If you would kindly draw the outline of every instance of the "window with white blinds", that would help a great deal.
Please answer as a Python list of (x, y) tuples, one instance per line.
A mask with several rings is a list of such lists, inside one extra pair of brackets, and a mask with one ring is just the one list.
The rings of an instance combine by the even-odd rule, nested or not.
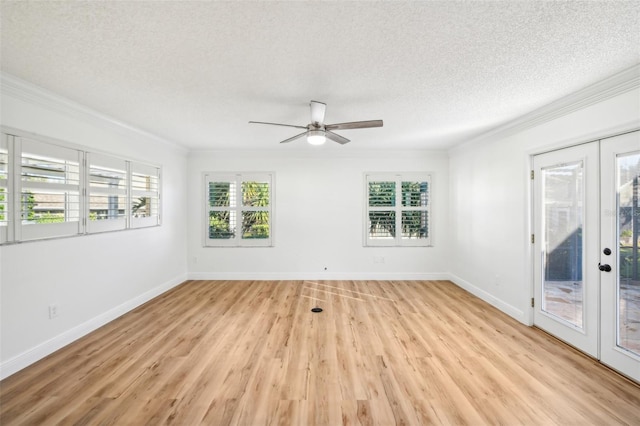
[(8, 136), (3, 134), (0, 140), (0, 244), (1, 244), (7, 241), (9, 210), (8, 200), (10, 195), (8, 191), (8, 179), (10, 171), (9, 167)]
[(0, 144), (0, 244), (135, 228), (160, 225), (160, 168), (105, 154), (89, 152), (41, 137), (27, 136), (21, 132), (6, 131), (4, 127)]
[(151, 226), (159, 224), (160, 218), (160, 169), (155, 167), (133, 162), (131, 164), (131, 202), (130, 207), (132, 218), (131, 227)]
[(205, 246), (243, 246), (248, 247), (273, 246), (273, 225), (272, 221), (273, 173), (254, 173), (232, 174), (204, 173), (205, 189)]
[(88, 173), (88, 217), (87, 228), (88, 232), (100, 232), (127, 229), (127, 218), (128, 180), (127, 161), (119, 158), (93, 153), (88, 153), (87, 169)]
[(21, 138), (15, 142), (20, 148), (20, 181), (15, 183), (19, 186), (20, 202), (20, 208), (17, 215), (21, 220), (21, 226), (17, 235), (21, 241), (61, 236), (76, 235), (82, 233), (81, 222), (82, 215), (81, 202), (81, 176), (80, 166), (83, 160), (83, 153), (80, 151), (25, 138)]
[(429, 174), (416, 173), (412, 174), (402, 173), (371, 173), (365, 175), (365, 191), (366, 205), (364, 238), (366, 246), (431, 246), (430, 229), (430, 205), (431, 179)]

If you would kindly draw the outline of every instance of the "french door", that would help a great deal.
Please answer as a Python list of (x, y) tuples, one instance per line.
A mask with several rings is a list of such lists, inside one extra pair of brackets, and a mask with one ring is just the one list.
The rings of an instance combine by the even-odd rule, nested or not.
[(535, 249), (534, 290), (534, 324), (594, 357), (598, 357), (599, 326), (598, 322), (599, 288), (598, 251), (599, 233), (598, 216), (599, 204), (598, 141), (534, 156), (534, 219), (535, 223), (534, 244)]
[(640, 131), (538, 155), (533, 158), (534, 172), (534, 324), (640, 383), (640, 263), (638, 246), (640, 242)]

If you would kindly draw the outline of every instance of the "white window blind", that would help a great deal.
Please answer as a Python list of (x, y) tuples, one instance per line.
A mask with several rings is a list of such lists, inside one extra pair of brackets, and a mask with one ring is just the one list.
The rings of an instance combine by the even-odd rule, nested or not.
[(370, 173), (365, 176), (365, 194), (366, 198), (365, 227), (365, 246), (431, 246), (430, 231), (430, 185), (431, 179), (429, 174), (404, 174)]
[(20, 208), (16, 217), (20, 217), (21, 225), (18, 236), (20, 240), (27, 240), (59, 236), (75, 235), (81, 233), (81, 210), (80, 187), (81, 182), (80, 167), (83, 155), (80, 151), (23, 138), (18, 143), (21, 149), (20, 176)]
[(205, 173), (204, 177), (205, 183), (205, 246), (271, 246), (273, 242), (272, 208), (273, 188), (273, 177), (272, 173), (234, 174)]
[(10, 174), (9, 165), (8, 136), (3, 134), (0, 140), (0, 244), (6, 242), (8, 237), (9, 204), (8, 202), (10, 194), (9, 193), (8, 179)]
[(139, 163), (132, 162), (130, 165), (131, 171), (131, 202), (130, 206), (131, 218), (131, 227), (136, 227), (151, 226), (160, 224), (160, 168)]
[(3, 127), (0, 142), (0, 244), (144, 227), (160, 225), (161, 176), (160, 167), (133, 161), (107, 154), (90, 152), (50, 139)]
[(100, 232), (125, 229), (127, 225), (128, 178), (127, 163), (124, 159), (117, 158), (100, 154), (87, 153), (88, 159), (87, 163), (89, 196), (87, 197), (89, 213), (87, 227), (87, 232)]

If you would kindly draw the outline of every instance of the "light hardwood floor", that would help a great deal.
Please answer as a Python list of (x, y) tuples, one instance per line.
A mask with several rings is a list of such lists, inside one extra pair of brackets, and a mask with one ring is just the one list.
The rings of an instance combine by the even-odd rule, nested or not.
[[(528, 328), (447, 281), (441, 281), (189, 281), (0, 383), (0, 421), (1, 425), (61, 424), (140, 425), (144, 424), (213, 425), (239, 424), (330, 425), (420, 425), (424, 424), (583, 425), (640, 424), (640, 388), (587, 357), (534, 328)], [(321, 314), (310, 311), (316, 304), (325, 309)]]

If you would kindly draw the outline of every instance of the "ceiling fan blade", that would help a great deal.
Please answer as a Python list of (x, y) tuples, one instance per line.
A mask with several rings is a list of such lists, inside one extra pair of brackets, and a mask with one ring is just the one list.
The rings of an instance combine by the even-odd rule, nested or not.
[(368, 121), (363, 121), (342, 123), (325, 125), (325, 130), (334, 130), (355, 129), (365, 128), (382, 127), (383, 125), (383, 120), (370, 120)]
[(311, 100), (310, 104), (311, 114), (311, 123), (316, 124), (323, 124), (326, 110), (326, 104), (321, 102)]
[(306, 135), (307, 133), (306, 131), (302, 133), (287, 139), (280, 142), (281, 143), (288, 143), (300, 138)]
[(330, 131), (325, 131), (325, 134), (326, 138), (343, 145), (349, 142), (350, 142), (350, 140), (344, 137)]
[(278, 123), (264, 122), (253, 121), (249, 121), (250, 124), (262, 124), (273, 125), (289, 127), (297, 128), (302, 129), (307, 129), (307, 127), (305, 126), (301, 126), (285, 124)]

